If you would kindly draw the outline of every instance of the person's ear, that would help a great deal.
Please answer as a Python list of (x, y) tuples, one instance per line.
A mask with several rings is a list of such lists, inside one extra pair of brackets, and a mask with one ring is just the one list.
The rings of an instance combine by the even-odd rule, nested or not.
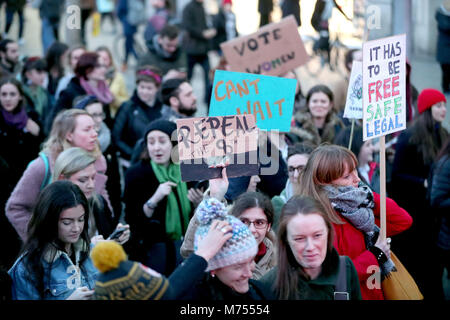
[(215, 277), (215, 273), (213, 269), (211, 272), (210, 270), (210, 273), (211, 277)]
[(68, 133), (66, 136), (66, 140), (70, 143), (72, 143), (73, 137), (73, 133)]
[(170, 105), (175, 107), (178, 108), (179, 106), (179, 101), (177, 97), (173, 96), (169, 98)]
[(65, 180), (65, 176), (62, 174), (60, 174), (58, 178), (58, 180)]

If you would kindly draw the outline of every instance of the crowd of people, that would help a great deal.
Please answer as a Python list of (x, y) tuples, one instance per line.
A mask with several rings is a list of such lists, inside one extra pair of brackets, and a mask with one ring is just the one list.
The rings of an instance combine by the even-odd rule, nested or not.
[[(177, 120), (195, 116), (199, 98), (209, 105), (214, 69), (230, 70), (219, 44), (238, 36), (231, 0), (220, 1), (220, 10), (215, 17), (208, 16), (201, 0), (190, 0), (183, 9), (180, 22), (174, 17), (172, 1), (152, 0), (154, 14), (149, 18), (144, 15), (147, 52), (139, 57), (133, 48), (133, 38), (141, 21), (142, 1), (82, 1), (82, 43), (73, 45), (58, 41), (58, 27), (62, 1), (42, 1), (36, 5), (42, 21), (44, 55), (19, 59), (23, 29), (23, 1), (7, 2), (7, 33), (15, 11), (21, 17), (18, 41), (3, 36), (0, 45), (0, 235), (3, 246), (0, 256), (2, 299), (53, 300), (175, 299), (180, 300), (385, 300), (380, 282), (396, 268), (391, 258), (391, 247), (410, 272), (426, 299), (444, 300), (443, 275), (450, 272), (450, 175), (450, 137), (444, 126), (447, 98), (440, 90), (428, 88), (414, 94), (415, 87), (407, 80), (408, 123), (406, 130), (388, 137), (386, 218), (387, 238), (382, 238), (380, 230), (380, 170), (378, 162), (378, 140), (363, 141), (361, 122), (351, 129), (339, 103), (327, 83), (317, 83), (304, 94), (296, 70), (278, 76), (298, 80), (290, 132), (259, 132), (258, 147), (270, 161), (260, 168), (276, 164), (276, 173), (227, 178), (227, 164), (218, 165), (222, 175), (213, 179), (186, 182), (182, 180), (177, 154)], [(116, 67), (110, 49), (104, 46), (89, 50), (84, 36), (86, 19), (96, 10), (115, 24), (117, 18), (122, 22), (126, 41), (126, 54), (121, 69)], [(134, 92), (128, 92), (123, 72), (130, 54), (136, 57)], [(197, 97), (191, 83), (194, 67), (198, 64), (203, 68), (205, 97)], [(283, 15), (294, 14), (300, 26), (300, 2), (284, 0)], [(272, 1), (260, 1), (261, 25), (269, 23)], [(221, 58), (218, 65), (211, 69), (208, 53), (214, 49)], [(354, 50), (347, 52), (346, 61), (350, 72), (353, 59), (360, 59), (360, 52)], [(379, 274), (379, 284), (370, 284), (375, 272)], [(325, 8), (329, 1), (320, 1)]]

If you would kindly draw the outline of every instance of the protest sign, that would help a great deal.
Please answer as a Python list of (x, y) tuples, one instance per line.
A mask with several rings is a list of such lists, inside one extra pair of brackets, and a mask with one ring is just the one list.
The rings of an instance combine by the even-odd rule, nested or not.
[(256, 32), (247, 36), (239, 37), (223, 43), (220, 46), (227, 61), (232, 71), (279, 76), (284, 74), (291, 70), (296, 68), (307, 62), (309, 58), (298, 31), (296, 21), (292, 14), (277, 23), (273, 23), (263, 26)]
[(178, 141), (178, 149), (182, 181), (197, 181), (210, 179), (220, 177), (222, 168), (209, 168), (220, 164), (230, 163), (227, 167), (227, 177), (259, 175), (259, 164), (257, 151), (258, 141), (258, 129), (255, 123), (255, 117), (252, 115), (238, 115), (236, 116), (185, 118), (176, 120)]
[(348, 88), (347, 93), (347, 98), (343, 117), (353, 119), (363, 119), (362, 87), (363, 83), (362, 74), (362, 62), (355, 60), (352, 63), (352, 67), (350, 79)]
[(251, 114), (255, 115), (257, 127), (262, 130), (278, 130), (282, 132), (289, 132), (292, 115), (295, 96), (296, 80), (277, 77), (218, 70), (215, 73), (209, 112), (209, 116), (226, 116), (244, 114)]
[(393, 36), (363, 43), (363, 139), (364, 141), (378, 137), (380, 138), (380, 239), (385, 240), (387, 232), (386, 219), (386, 161), (385, 156), (386, 152), (385, 139), (386, 135), (402, 130), (406, 129), (406, 34)]
[(404, 34), (367, 42), (363, 43), (363, 141), (383, 136), (402, 130), (406, 128), (406, 101), (405, 97), (406, 93), (406, 35)]

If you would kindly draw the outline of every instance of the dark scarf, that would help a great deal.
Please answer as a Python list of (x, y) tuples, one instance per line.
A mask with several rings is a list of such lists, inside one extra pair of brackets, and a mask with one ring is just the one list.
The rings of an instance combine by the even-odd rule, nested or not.
[(16, 109), (19, 108), (20, 110), (19, 112), (13, 113), (7, 111), (2, 107), (0, 108), (2, 113), (2, 115), (6, 124), (19, 130), (23, 130), (24, 129), (26, 125), (28, 120), (28, 116), (26, 112), (24, 107), (17, 106)]
[[(323, 187), (334, 209), (351, 222), (352, 225), (364, 233), (366, 248), (369, 248), (375, 245), (380, 231), (379, 227), (375, 224), (375, 220), (373, 212), (375, 205), (373, 194), (369, 187), (361, 182), (357, 188), (350, 186), (339, 186), (327, 185)], [(395, 267), (391, 259), (389, 259), (380, 267), (382, 276), (389, 274)]]

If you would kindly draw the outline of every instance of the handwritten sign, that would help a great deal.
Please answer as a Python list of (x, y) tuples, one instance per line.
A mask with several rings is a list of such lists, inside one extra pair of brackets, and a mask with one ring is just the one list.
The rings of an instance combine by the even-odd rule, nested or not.
[(209, 167), (228, 162), (227, 171), (227, 177), (248, 176), (259, 174), (259, 164), (257, 151), (258, 139), (258, 129), (253, 115), (240, 115), (236, 116), (210, 117), (186, 118), (176, 120), (178, 136), (178, 147), (182, 181), (197, 181), (210, 179), (220, 177), (222, 169)]
[(278, 130), (282, 132), (289, 132), (295, 96), (296, 80), (292, 79), (219, 70), (216, 69), (209, 112), (209, 116), (224, 116), (246, 114), (255, 114), (257, 127), (262, 130)]
[(236, 38), (221, 44), (221, 48), (226, 59), (232, 71), (279, 76), (284, 74), (293, 69), (298, 67), (307, 62), (309, 58), (298, 31), (296, 21), (292, 14), (279, 22), (266, 25), (260, 28), (258, 32), (245, 36)]
[(362, 62), (355, 60), (352, 63), (352, 67), (350, 79), (347, 94), (347, 98), (343, 117), (347, 118), (358, 119), (362, 119), (363, 117), (362, 88), (363, 84), (362, 69)]
[(406, 93), (406, 34), (394, 36), (363, 43), (363, 139), (364, 141), (396, 132), (406, 128), (406, 101), (405, 97)]

